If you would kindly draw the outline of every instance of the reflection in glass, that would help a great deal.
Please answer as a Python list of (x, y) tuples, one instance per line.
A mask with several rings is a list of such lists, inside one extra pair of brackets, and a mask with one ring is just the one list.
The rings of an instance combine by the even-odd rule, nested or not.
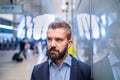
[[(80, 45), (77, 45), (77, 53), (83, 61), (88, 63), (89, 59), (90, 61), (92, 60), (90, 56), (93, 56), (93, 64), (89, 63), (94, 66), (93, 67), (93, 76), (94, 80), (120, 80), (120, 44), (120, 35), (119, 37), (120, 29), (120, 1), (118, 0), (88, 0), (90, 1), (85, 0), (81, 0), (78, 12), (80, 13), (78, 14), (77, 15), (77, 21), (79, 33), (80, 39), (78, 39), (78, 43), (80, 43)], [(92, 39), (90, 39), (90, 27), (91, 25), (92, 35)], [(89, 6), (91, 3), (91, 13), (89, 13), (90, 6)], [(93, 49), (93, 53), (91, 55), (91, 49)], [(92, 47), (91, 45), (92, 43)]]

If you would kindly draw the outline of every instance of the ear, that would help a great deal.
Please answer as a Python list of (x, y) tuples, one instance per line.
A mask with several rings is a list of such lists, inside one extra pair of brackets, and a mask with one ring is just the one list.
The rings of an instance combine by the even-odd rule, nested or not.
[(71, 38), (68, 42), (68, 48), (72, 46), (72, 41)]

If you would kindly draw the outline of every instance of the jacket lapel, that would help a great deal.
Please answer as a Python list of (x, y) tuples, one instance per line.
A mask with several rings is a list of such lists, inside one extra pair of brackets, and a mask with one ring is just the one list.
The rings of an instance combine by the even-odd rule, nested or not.
[(72, 63), (70, 75), (70, 80), (77, 80), (77, 78), (78, 68), (76, 59), (72, 57)]
[(49, 80), (49, 65), (48, 60), (43, 67), (42, 71), (44, 72), (42, 72), (43, 78), (42, 76), (43, 79), (41, 80)]

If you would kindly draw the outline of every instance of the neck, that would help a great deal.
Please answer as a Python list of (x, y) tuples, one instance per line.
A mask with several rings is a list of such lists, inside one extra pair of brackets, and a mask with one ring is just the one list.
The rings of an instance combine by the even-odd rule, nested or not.
[(59, 69), (61, 65), (67, 56), (69, 54), (66, 54), (63, 58), (55, 61), (54, 62), (58, 67)]

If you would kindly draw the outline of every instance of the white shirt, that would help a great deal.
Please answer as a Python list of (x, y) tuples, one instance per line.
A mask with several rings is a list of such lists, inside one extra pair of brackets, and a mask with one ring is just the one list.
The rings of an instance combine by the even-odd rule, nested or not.
[(111, 65), (114, 77), (114, 80), (120, 80), (120, 61), (115, 55), (111, 53), (108, 57), (110, 64)]

